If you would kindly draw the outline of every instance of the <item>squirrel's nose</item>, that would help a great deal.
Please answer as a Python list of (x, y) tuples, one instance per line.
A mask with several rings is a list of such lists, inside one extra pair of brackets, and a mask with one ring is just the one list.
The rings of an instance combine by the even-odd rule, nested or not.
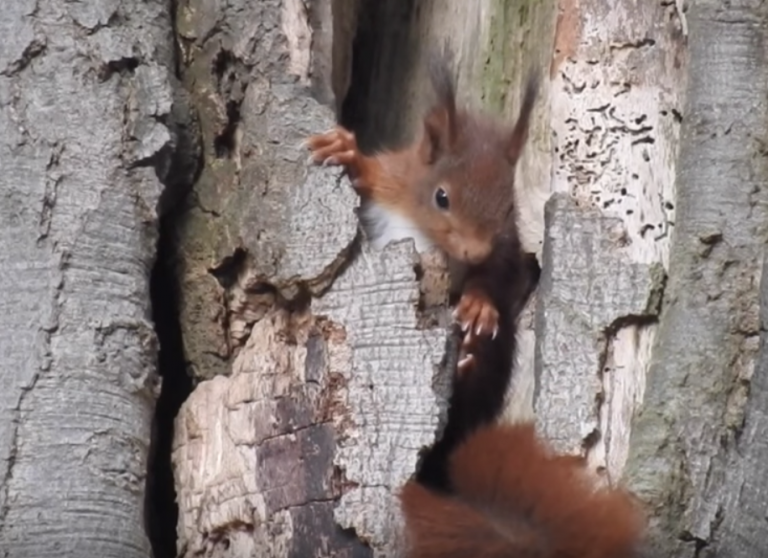
[(479, 264), (484, 260), (485, 256), (476, 251), (471, 253), (469, 250), (464, 250), (464, 260), (471, 264)]

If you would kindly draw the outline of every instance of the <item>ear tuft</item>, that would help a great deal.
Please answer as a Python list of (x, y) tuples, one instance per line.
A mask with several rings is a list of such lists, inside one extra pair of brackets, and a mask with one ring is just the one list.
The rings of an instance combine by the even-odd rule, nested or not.
[(441, 52), (431, 51), (428, 66), (430, 80), (438, 100), (428, 112), (424, 119), (424, 134), (421, 147), (422, 158), (426, 164), (433, 164), (441, 157), (453, 150), (456, 142), (457, 128), (457, 122), (454, 80), (449, 68), (452, 57), (447, 47)]
[(507, 144), (507, 157), (511, 164), (515, 164), (519, 159), (528, 137), (531, 116), (538, 92), (540, 79), (538, 71), (532, 71), (528, 76), (519, 114), (518, 119), (512, 132), (509, 137)]
[(435, 107), (428, 113), (424, 119), (424, 133), (421, 148), (421, 153), (422, 159), (427, 165), (432, 165), (443, 156), (450, 152), (453, 142), (450, 130), (450, 117), (447, 110), (440, 107)]

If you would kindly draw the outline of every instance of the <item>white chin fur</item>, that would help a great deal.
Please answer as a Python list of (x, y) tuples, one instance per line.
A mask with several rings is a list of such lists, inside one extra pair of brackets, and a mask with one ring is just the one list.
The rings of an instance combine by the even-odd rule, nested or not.
[(370, 244), (377, 250), (382, 249), (391, 242), (412, 238), (415, 243), (415, 247), (418, 252), (424, 252), (433, 246), (432, 242), (424, 236), (413, 222), (401, 215), (389, 209), (373, 203), (367, 203), (361, 209), (361, 220)]

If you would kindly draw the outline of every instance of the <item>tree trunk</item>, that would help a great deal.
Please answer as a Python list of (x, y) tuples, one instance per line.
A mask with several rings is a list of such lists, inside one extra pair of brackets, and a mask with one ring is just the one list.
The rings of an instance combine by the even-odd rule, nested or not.
[[(0, 115), (3, 134), (0, 225), (4, 269), (0, 326), (3, 390), (0, 420), (0, 549), (4, 556), (296, 556), (398, 556), (403, 542), (397, 491), (414, 471), (420, 450), (435, 441), (443, 420), (457, 340), (448, 334), (447, 271), (438, 253), (418, 254), (409, 240), (374, 251), (358, 231), (355, 193), (338, 170), (311, 166), (300, 140), (340, 122), (354, 129), (365, 149), (396, 144), (412, 137), (429, 96), (423, 62), (426, 51), (446, 44), (454, 51), (460, 101), (513, 120), (527, 69), (548, 69), (517, 178), (524, 247), (540, 256), (542, 280), (522, 319), (520, 351), (504, 420), (536, 420), (539, 431), (560, 450), (583, 454), (608, 483), (626, 482), (649, 507), (655, 556), (755, 556), (764, 543), (767, 365), (761, 323), (766, 218), (764, 137), (766, 70), (764, 39), (768, 9), (760, 2), (699, 0), (683, 15), (683, 2), (454, 0), (178, 1), (172, 7), (144, 2), (118, 7), (102, 0), (91, 5), (12, 2), (0, 18)], [(152, 424), (158, 365), (163, 387)]]
[(171, 21), (164, 1), (65, 3), (42, 0), (8, 2), (0, 15), (0, 143), (0, 251), (2, 255), (0, 331), (0, 503), (0, 552), (4, 557), (93, 556), (146, 558), (151, 550), (143, 522), (143, 504), (151, 421), (157, 388), (156, 360), (157, 345), (149, 310), (149, 277), (157, 236), (156, 208), (162, 188), (159, 178), (167, 172), (172, 137), (167, 126), (173, 100), (169, 81)]
[[(355, 214), (356, 196), (338, 171), (311, 167), (299, 143), (305, 136), (331, 127), (335, 114), (316, 100), (338, 107), (346, 82), (352, 85), (338, 117), (356, 128), (365, 143), (402, 140), (420, 105), (406, 102), (408, 90), (427, 94), (420, 65), (422, 38), (450, 32), (458, 59), (480, 61), (487, 52), (495, 67), (458, 65), (462, 83), (478, 85), (461, 89), (469, 99), (492, 98), (496, 110), (514, 114), (524, 68), (506, 59), (522, 59), (509, 44), (497, 45), (503, 31), (530, 29), (538, 20), (554, 23), (552, 4), (534, 10), (502, 10), (503, 3), (486, 3), (482, 9), (494, 12), (496, 29), (465, 1), (406, 6), (398, 2), (362, 3), (351, 78), (319, 74), (310, 68), (338, 68), (337, 45), (352, 46), (348, 22), (350, 4), (315, 2), (309, 10), (294, 1), (245, 3), (230, 11), (215, 12), (198, 2), (178, 6), (179, 31), (185, 47), (184, 79), (198, 99), (207, 164), (176, 224), (182, 292), (181, 317), (187, 361), (200, 382), (180, 410), (176, 423), (173, 458), (179, 506), (179, 553), (185, 556), (344, 556), (395, 556), (402, 541), (396, 492), (414, 471), (419, 450), (433, 442), (445, 404), (446, 368), (452, 364), (452, 339), (447, 339), (446, 282), (444, 265), (436, 254), (417, 255), (409, 241), (374, 252), (359, 238)], [(526, 48), (542, 57), (551, 43), (551, 33)], [(523, 172), (542, 174), (547, 165), (527, 163)], [(530, 388), (519, 405), (531, 411)], [(315, 92), (334, 90), (335, 104)], [(500, 80), (496, 71), (504, 59), (507, 79)], [(334, 31), (331, 50), (327, 46), (329, 28)], [(390, 40), (403, 31), (408, 40)], [(546, 137), (538, 120), (537, 135)]]
[(719, 1), (693, 2), (687, 16), (690, 33), (690, 67), (677, 176), (676, 227), (670, 254), (669, 279), (642, 410), (633, 429), (629, 473), (630, 485), (649, 505), (660, 534), (656, 541), (657, 556), (704, 556), (741, 557), (764, 555), (768, 527), (765, 523), (766, 436), (765, 405), (766, 360), (760, 296), (765, 246), (768, 236), (768, 168), (765, 157), (768, 71), (765, 40), (768, 23), (768, 5), (747, 1), (731, 2), (726, 9)]

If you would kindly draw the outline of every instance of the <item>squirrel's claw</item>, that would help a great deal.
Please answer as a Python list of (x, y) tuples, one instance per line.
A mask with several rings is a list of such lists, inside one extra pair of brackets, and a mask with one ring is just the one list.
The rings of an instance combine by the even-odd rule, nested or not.
[(454, 319), (458, 321), (461, 325), (463, 333), (472, 330), (477, 337), (484, 334), (491, 335), (494, 339), (498, 333), (498, 321), (499, 315), (491, 300), (482, 291), (475, 289), (470, 289), (463, 294), (453, 314)]

